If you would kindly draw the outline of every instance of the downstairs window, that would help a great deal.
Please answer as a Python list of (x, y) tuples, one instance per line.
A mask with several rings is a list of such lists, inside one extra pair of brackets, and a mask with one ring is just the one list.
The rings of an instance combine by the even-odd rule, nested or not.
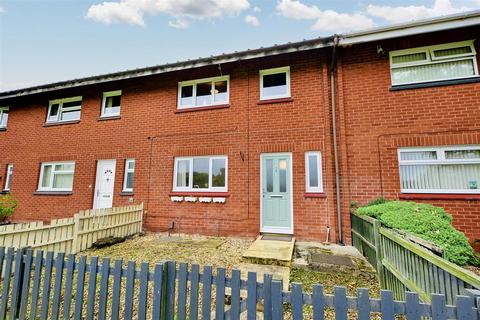
[(49, 163), (42, 163), (41, 167), (39, 184), (38, 191), (72, 191), (73, 185), (73, 179), (74, 175), (75, 163), (73, 162), (51, 162)]
[(200, 157), (181, 157), (175, 158), (174, 179), (173, 191), (202, 191), (227, 192), (227, 184), (228, 160), (226, 156), (202, 156)]
[(398, 152), (400, 172), (401, 193), (463, 193), (480, 194), (480, 146), (449, 146), (447, 147), (415, 148), (401, 148)]

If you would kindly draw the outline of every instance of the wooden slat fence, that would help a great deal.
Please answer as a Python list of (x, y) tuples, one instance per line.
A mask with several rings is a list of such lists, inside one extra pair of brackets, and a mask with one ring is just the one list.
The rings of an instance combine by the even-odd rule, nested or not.
[(426, 302), (431, 301), (431, 293), (444, 294), (448, 304), (455, 304), (457, 295), (467, 294), (468, 289), (480, 290), (480, 277), (471, 272), (444, 259), (410, 240), (403, 235), (393, 230), (382, 227), (380, 221), (366, 216), (362, 216), (352, 213), (351, 218), (353, 244), (377, 270), (381, 287), (385, 289), (392, 290), (396, 299), (405, 299), (405, 291), (413, 291), (418, 292), (421, 299)]
[(101, 209), (80, 211), (71, 218), (57, 219), (52, 220), (48, 226), (42, 222), (35, 222), (5, 226), (0, 226), (0, 246), (17, 248), (24, 247), (29, 247), (36, 250), (46, 250), (56, 252), (76, 253), (90, 247), (97, 240), (108, 236), (123, 237), (137, 233), (142, 232), (143, 204), (139, 205)]
[[(215, 273), (209, 265), (201, 269), (198, 265), (170, 262), (158, 263), (153, 266), (143, 262), (138, 266), (134, 261), (123, 262), (120, 258), (112, 262), (107, 256), (100, 260), (93, 256), (89, 261), (83, 256), (77, 258), (72, 254), (66, 254), (40, 251), (5, 249), (0, 249), (0, 265), (5, 265), (5, 274), (0, 291), (0, 319), (95, 319), (192, 319), (227, 319), (238, 320), (245, 315), (247, 319), (257, 319), (258, 314), (263, 319), (291, 319), (298, 320), (307, 318), (323, 320), (328, 312), (333, 313), (336, 320), (347, 320), (354, 312), (356, 320), (369, 320), (375, 312), (377, 318), (393, 320), (398, 315), (405, 315), (409, 320), (429, 317), (434, 320), (456, 319), (461, 320), (480, 320), (479, 310), (474, 305), (474, 297), (458, 296), (455, 305), (446, 305), (445, 295), (433, 294), (430, 303), (421, 303), (417, 293), (405, 293), (406, 301), (395, 301), (391, 291), (383, 290), (379, 299), (369, 297), (368, 289), (358, 289), (356, 296), (347, 296), (346, 287), (335, 287), (333, 294), (326, 294), (322, 285), (314, 285), (312, 292), (304, 292), (301, 284), (293, 283), (290, 291), (283, 291), (281, 282), (272, 279), (271, 275), (264, 275), (263, 282), (259, 282), (256, 273), (250, 272), (247, 279), (241, 279), (240, 270), (232, 270), (231, 277), (224, 268), (218, 268)], [(263, 307), (258, 309), (260, 303)]]

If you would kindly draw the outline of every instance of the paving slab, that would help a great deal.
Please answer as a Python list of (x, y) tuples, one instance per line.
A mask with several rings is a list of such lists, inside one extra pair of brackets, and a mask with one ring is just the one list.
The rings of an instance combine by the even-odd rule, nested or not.
[(293, 238), (289, 241), (267, 240), (263, 239), (260, 235), (254, 242), (243, 254), (244, 261), (253, 263), (262, 264), (266, 264), (270, 265), (272, 264), (286, 266), (290, 266), (293, 254), (295, 242), (295, 238)]
[(257, 282), (263, 283), (264, 274), (271, 274), (273, 279), (276, 280), (282, 281), (284, 290), (287, 291), (289, 287), (290, 272), (290, 268), (281, 266), (271, 265), (263, 265), (247, 263), (242, 263), (237, 267), (241, 272), (241, 278), (247, 280), (248, 276), (248, 272), (257, 272)]

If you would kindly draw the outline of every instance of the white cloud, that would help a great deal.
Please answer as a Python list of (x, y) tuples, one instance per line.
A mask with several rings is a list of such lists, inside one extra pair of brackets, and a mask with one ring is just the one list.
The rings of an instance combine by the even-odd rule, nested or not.
[(256, 5), (253, 9), (254, 12), (256, 13), (261, 12), (261, 8), (260, 8), (257, 6)]
[(320, 31), (327, 33), (333, 32), (335, 33), (370, 28), (375, 25), (372, 19), (361, 13), (341, 13), (331, 10), (322, 10), (314, 5), (308, 6), (296, 0), (282, 0), (278, 2), (276, 9), (279, 14), (290, 19), (303, 20), (316, 20), (312, 27), (313, 30)]
[(452, 14), (469, 10), (469, 8), (462, 6), (453, 6), (450, 0), (436, 0), (431, 7), (423, 6), (396, 6), (368, 5), (366, 10), (371, 16), (384, 19), (389, 22), (396, 23), (413, 20), (430, 18), (438, 16)]
[(163, 13), (175, 18), (175, 21), (170, 21), (169, 26), (184, 28), (189, 26), (189, 20), (198, 20), (218, 18), (226, 16), (237, 15), (250, 7), (249, 0), (237, 0), (233, 1), (227, 0), (206, 0), (202, 1), (194, 0), (121, 0), (118, 2), (112, 2), (108, 1), (91, 6), (88, 10), (86, 17), (95, 21), (107, 24), (116, 23), (126, 23), (141, 26), (145, 26), (144, 16), (147, 14), (152, 15)]
[(260, 26), (260, 23), (257, 17), (251, 15), (247, 15), (245, 18), (245, 22), (250, 25), (256, 27)]

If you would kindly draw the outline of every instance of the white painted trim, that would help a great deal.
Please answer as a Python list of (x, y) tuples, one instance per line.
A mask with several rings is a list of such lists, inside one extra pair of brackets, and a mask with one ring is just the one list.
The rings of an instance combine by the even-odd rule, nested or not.
[[(287, 98), (291, 97), (291, 91), (290, 70), (290, 66), (284, 66), (286, 67), (282, 67), (262, 70), (259, 71), (260, 85), (260, 100), (269, 100), (276, 99)], [(279, 95), (269, 96), (265, 96), (263, 90), (263, 76), (268, 75), (274, 74), (278, 74), (280, 73), (285, 73), (286, 75), (286, 87), (287, 91), (285, 94)]]
[[(38, 187), (37, 191), (72, 191), (73, 189), (74, 178), (75, 166), (75, 162), (73, 161), (60, 161), (58, 162), (45, 162), (41, 163), (41, 167), (39, 179)], [(55, 174), (71, 174), (73, 175), (72, 180), (72, 187), (70, 188), (53, 188), (53, 183)], [(50, 179), (47, 187), (42, 187), (42, 182), (44, 170), (46, 166), (52, 166), (52, 169)], [(58, 165), (64, 165), (66, 164), (70, 165), (73, 164), (73, 170), (55, 171), (55, 166)]]
[[(229, 104), (230, 88), (230, 78), (228, 74), (224, 76), (214, 77), (184, 81), (178, 83), (177, 102), (177, 109), (194, 108), (198, 108), (211, 106), (223, 104)], [(196, 92), (197, 84), (206, 82), (211, 82), (211, 93), (212, 103), (205, 105), (196, 105)], [(215, 95), (213, 91), (215, 82), (219, 82), (220, 81), (227, 81), (227, 101), (215, 102)], [(193, 104), (189, 105), (181, 105), (181, 89), (186, 86), (193, 86), (192, 91), (192, 96)]]
[[(122, 191), (125, 192), (133, 192), (134, 188), (126, 188), (128, 172), (129, 173), (133, 173), (135, 176), (135, 159), (126, 159), (125, 162), (124, 174), (123, 189)], [(129, 169), (128, 166), (132, 161), (134, 165), (134, 167), (133, 169)], [(135, 177), (134, 180), (135, 182)]]
[[(181, 191), (194, 192), (228, 192), (228, 155), (217, 155), (215, 156), (202, 156), (180, 157), (175, 157), (174, 162), (173, 183), (172, 190), (175, 192)], [(209, 182), (208, 180), (209, 188), (193, 188), (193, 159), (205, 158), (209, 159)], [(212, 161), (216, 159), (225, 160), (225, 187), (212, 187)], [(177, 187), (177, 176), (178, 162), (182, 160), (189, 160), (189, 187)]]
[[(428, 46), (412, 48), (400, 50), (390, 51), (389, 56), (391, 79), (392, 86), (398, 86), (412, 84), (434, 82), (432, 81), (454, 80), (458, 79), (475, 78), (479, 77), (476, 55), (476, 51), (474, 45), (474, 40), (467, 40), (469, 41), (464, 41)], [(432, 79), (421, 81), (415, 81), (398, 83), (394, 83), (393, 76), (393, 70), (408, 67), (413, 67), (426, 65), (430, 65), (448, 62), (453, 62), (455, 61), (472, 61), (474, 71), (474, 75), (468, 76)], [(471, 49), (471, 53), (445, 57), (434, 57), (434, 51), (460, 47), (463, 47), (468, 45)], [(402, 63), (393, 63), (393, 58), (399, 56), (413, 54), (417, 53), (425, 53), (426, 59), (421, 61), (408, 62)]]
[[(480, 150), (480, 145), (459, 145), (457, 146), (441, 146), (419, 147), (401, 147), (397, 149), (397, 154), (399, 166), (398, 166), (400, 182), (400, 189), (402, 193), (428, 193), (451, 194), (456, 194), (460, 193), (469, 194), (480, 194), (480, 189), (406, 189), (401, 186), (401, 166), (418, 165), (431, 165), (474, 164), (480, 164), (480, 159), (446, 159), (445, 154), (446, 151), (464, 150)], [(436, 151), (437, 159), (433, 160), (401, 160), (401, 152), (417, 152), (428, 151)]]
[[(305, 152), (305, 178), (306, 192), (309, 193), (319, 193), (323, 192), (323, 184), (322, 167), (322, 163), (321, 152), (319, 151), (307, 151), (309, 152)], [(309, 184), (310, 168), (308, 158), (311, 155), (315, 155), (317, 158), (317, 167), (318, 183), (319, 183), (318, 187), (311, 187)]]
[(6, 176), (5, 180), (4, 191), (10, 191), (11, 183), (13, 174), (13, 170), (14, 168), (13, 164), (8, 164), (6, 170)]
[[(69, 111), (80, 110), (80, 112), (81, 113), (82, 96), (75, 96), (77, 97), (72, 97), (60, 99), (51, 100), (49, 101), (49, 105), (47, 113), (46, 123), (58, 123), (72, 121), (73, 119), (67, 120), (60, 120), (62, 112), (65, 111)], [(59, 104), (59, 108), (57, 114), (56, 119), (52, 120), (50, 120), (50, 114), (51, 108), (53, 104)], [(66, 108), (64, 111), (63, 107), (64, 102), (65, 103), (72, 102), (77, 102), (75, 101), (79, 101), (79, 106), (72, 107)], [(79, 114), (79, 118), (74, 120), (80, 120), (81, 114)]]
[[(294, 223), (293, 200), (293, 158), (291, 152), (283, 152), (281, 153), (261, 153), (260, 156), (260, 202), (260, 232), (271, 233), (294, 234)], [(290, 159), (290, 202), (291, 206), (290, 210), (291, 214), (291, 228), (267, 227), (263, 227), (263, 197), (262, 193), (263, 187), (263, 158), (269, 156), (288, 156)]]
[(105, 118), (119, 116), (121, 112), (121, 106), (122, 105), (118, 106), (120, 108), (119, 112), (114, 114), (110, 114), (106, 115), (105, 113), (106, 99), (109, 97), (122, 96), (122, 91), (120, 90), (114, 90), (116, 91), (103, 92), (102, 99), (101, 114), (100, 118)]

